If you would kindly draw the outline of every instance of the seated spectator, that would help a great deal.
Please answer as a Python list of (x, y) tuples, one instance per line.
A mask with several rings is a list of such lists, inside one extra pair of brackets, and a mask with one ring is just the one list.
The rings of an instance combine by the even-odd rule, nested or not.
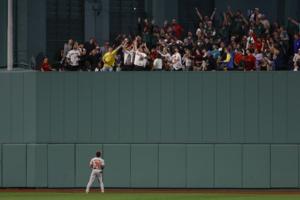
[(41, 64), (40, 68), (42, 72), (48, 72), (53, 71), (51, 65), (50, 66), (49, 61), (47, 57), (46, 56), (43, 60), (42, 64)]

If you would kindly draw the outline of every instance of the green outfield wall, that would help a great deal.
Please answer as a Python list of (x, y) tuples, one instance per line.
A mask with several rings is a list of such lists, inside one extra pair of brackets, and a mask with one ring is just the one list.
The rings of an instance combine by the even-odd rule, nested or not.
[(238, 72), (222, 73), (138, 73), (71, 73), (1, 72), (0, 80), (0, 187), (33, 187), (54, 188), (85, 187), (89, 177), (88, 161), (98, 149), (102, 149), (107, 166), (105, 173), (105, 183), (106, 187), (135, 188), (300, 188), (300, 182), (300, 74), (287, 72), (257, 73), (242, 73)]

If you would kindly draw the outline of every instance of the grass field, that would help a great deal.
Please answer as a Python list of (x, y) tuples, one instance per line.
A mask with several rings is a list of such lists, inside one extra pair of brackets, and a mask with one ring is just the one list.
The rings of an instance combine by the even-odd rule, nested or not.
[(27, 193), (23, 193), (19, 192), (15, 193), (0, 192), (0, 200), (300, 200), (300, 195), (288, 195), (264, 194), (263, 195), (257, 194), (171, 194), (173, 193), (168, 194), (164, 193), (160, 194), (156, 193), (143, 194), (139, 193), (133, 194), (124, 194), (120, 193), (116, 194), (109, 193), (105, 194), (93, 193), (89, 194), (79, 193)]

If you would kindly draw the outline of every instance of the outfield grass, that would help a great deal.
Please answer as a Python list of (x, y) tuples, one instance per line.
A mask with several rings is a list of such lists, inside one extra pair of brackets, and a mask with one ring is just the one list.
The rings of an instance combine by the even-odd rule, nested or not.
[(0, 192), (0, 200), (300, 200), (300, 195), (256, 195), (238, 194), (234, 195), (232, 194), (228, 195), (216, 194), (120, 194), (105, 194), (93, 193), (89, 194), (73, 193), (10, 193)]

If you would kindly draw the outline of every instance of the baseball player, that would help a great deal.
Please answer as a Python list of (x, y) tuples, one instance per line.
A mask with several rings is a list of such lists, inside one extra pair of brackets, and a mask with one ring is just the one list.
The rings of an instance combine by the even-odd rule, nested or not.
[(90, 163), (90, 167), (92, 170), (91, 174), (90, 179), (86, 188), (86, 193), (89, 193), (90, 189), (90, 188), (95, 180), (95, 178), (97, 178), (100, 184), (101, 192), (104, 193), (104, 188), (103, 179), (102, 174), (103, 176), (103, 170), (105, 166), (105, 162), (104, 161), (101, 157), (101, 152), (97, 152), (96, 155), (96, 157), (91, 160)]

